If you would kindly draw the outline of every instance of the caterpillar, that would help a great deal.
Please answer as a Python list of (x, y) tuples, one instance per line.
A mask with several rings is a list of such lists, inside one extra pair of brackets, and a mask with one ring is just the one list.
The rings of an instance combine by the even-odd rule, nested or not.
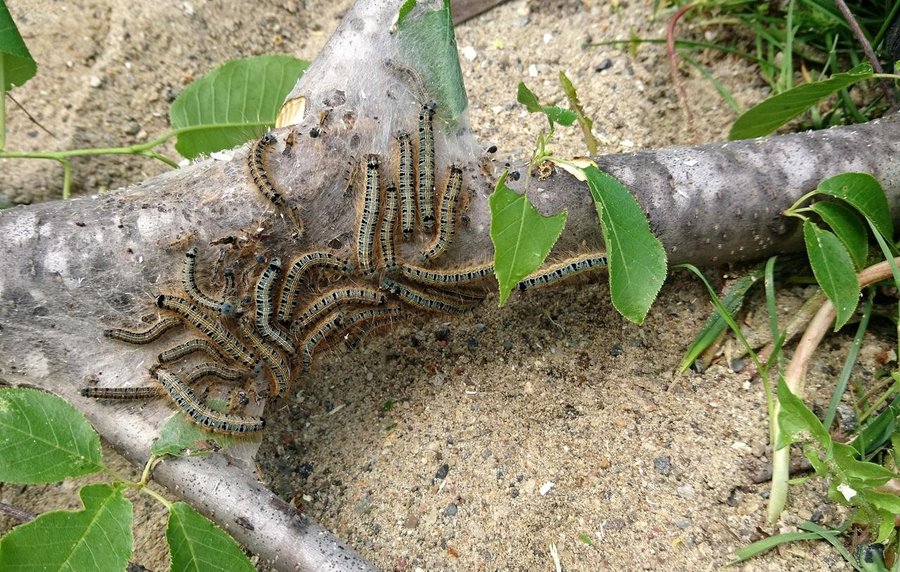
[(222, 360), (226, 359), (212, 343), (204, 339), (195, 338), (187, 341), (175, 347), (160, 353), (157, 358), (159, 362), (163, 363), (172, 362), (192, 353), (200, 351), (204, 352), (214, 358)]
[(322, 296), (306, 309), (294, 322), (292, 326), (292, 333), (298, 331), (312, 322), (336, 304), (364, 304), (381, 305), (385, 303), (386, 297), (383, 293), (367, 288), (354, 288), (340, 287), (331, 290)]
[(228, 298), (234, 296), (236, 290), (235, 279), (235, 274), (234, 269), (229, 267), (224, 269), (223, 274), (225, 283), (223, 292), (225, 297)]
[(302, 372), (304, 375), (310, 371), (314, 352), (319, 343), (323, 340), (333, 331), (341, 325), (344, 317), (344, 312), (339, 310), (332, 313), (319, 324), (316, 327), (310, 335), (308, 335), (303, 344)]
[(272, 374), (274, 383), (271, 387), (271, 396), (276, 397), (286, 390), (290, 377), (290, 368), (281, 355), (272, 346), (265, 342), (253, 328), (253, 324), (245, 320), (241, 320), (241, 327), (242, 333), (249, 339), (251, 344), (261, 356), (262, 360), (270, 370)]
[(209, 408), (202, 403), (179, 375), (161, 367), (156, 372), (157, 379), (179, 408), (195, 422), (215, 432), (235, 434), (242, 434), (258, 432), (264, 428), (266, 422), (260, 417), (245, 417), (217, 412)]
[(191, 302), (178, 297), (161, 294), (157, 299), (157, 306), (180, 314), (204, 334), (220, 346), (230, 356), (251, 368), (255, 366), (257, 360), (242, 342), (217, 322), (209, 318), (201, 309)]
[(399, 149), (398, 182), (400, 197), (401, 232), (404, 240), (410, 240), (414, 234), (415, 215), (414, 174), (413, 155), (409, 133), (400, 129), (396, 135)]
[(81, 395), (85, 397), (99, 399), (106, 399), (125, 400), (155, 398), (159, 396), (161, 389), (157, 386), (127, 387), (85, 387), (80, 390)]
[(404, 82), (413, 94), (418, 102), (426, 101), (428, 97), (428, 91), (424, 82), (416, 70), (409, 66), (400, 63), (389, 58), (384, 60), (384, 64), (400, 81)]
[(380, 187), (379, 160), (377, 155), (368, 155), (366, 163), (365, 180), (362, 212), (358, 229), (357, 244), (357, 254), (360, 270), (365, 274), (370, 274), (373, 270), (373, 255), (378, 215), (380, 211)]
[(175, 318), (166, 318), (160, 320), (148, 329), (143, 331), (134, 331), (116, 328), (112, 329), (107, 329), (102, 332), (105, 337), (136, 345), (141, 345), (150, 343), (156, 340), (166, 332), (174, 328), (182, 325), (182, 320)]
[(473, 306), (463, 306), (456, 304), (445, 298), (429, 294), (384, 277), (381, 281), (381, 288), (387, 290), (401, 298), (412, 305), (425, 310), (435, 311), (439, 311), (447, 313), (461, 313), (468, 310)]
[(493, 274), (494, 270), (492, 263), (484, 263), (476, 266), (445, 270), (434, 270), (408, 265), (401, 265), (401, 271), (404, 276), (422, 284), (439, 286), (456, 285), (462, 285), (480, 281)]
[(292, 343), (286, 334), (271, 324), (274, 315), (273, 288), (281, 271), (281, 263), (279, 258), (273, 258), (267, 267), (261, 274), (256, 286), (255, 299), (256, 304), (255, 321), (257, 330), (267, 339), (276, 344), (289, 354), (293, 355), (295, 351)]
[(531, 275), (518, 283), (519, 291), (524, 291), (529, 288), (549, 285), (584, 271), (607, 267), (607, 258), (605, 254), (590, 253), (572, 258), (552, 265)]
[[(354, 349), (359, 346), (362, 340), (372, 331), (378, 328), (392, 323), (394, 319), (402, 313), (401, 306), (392, 306), (381, 308), (372, 308), (352, 314), (343, 320), (342, 325), (347, 333), (344, 335), (345, 343), (349, 349)], [(356, 325), (362, 323), (362, 326), (354, 332), (350, 330)]]
[(422, 261), (430, 260), (438, 257), (446, 251), (452, 241), (456, 226), (456, 210), (462, 186), (462, 170), (456, 166), (451, 166), (445, 190), (442, 195), (439, 217), (438, 235), (430, 248), (422, 254)]
[(198, 254), (198, 247), (193, 247), (186, 251), (184, 262), (182, 268), (182, 285), (184, 290), (193, 301), (206, 308), (226, 315), (233, 312), (233, 305), (214, 299), (203, 292), (197, 285), (195, 276), (196, 266), (196, 258)]
[(435, 187), (434, 174), (435, 169), (433, 119), (437, 104), (432, 100), (423, 105), (419, 115), (418, 125), (419, 135), (418, 178), (418, 199), (422, 226), (427, 230), (432, 229), (435, 223), (434, 208), (434, 191)]
[(215, 362), (204, 362), (195, 366), (190, 370), (184, 374), (186, 379), (187, 383), (192, 384), (206, 376), (213, 376), (226, 381), (237, 381), (242, 379), (244, 375), (240, 370), (232, 369)]
[(385, 205), (383, 217), (381, 221), (380, 236), (380, 242), (382, 262), (385, 268), (389, 272), (393, 272), (397, 266), (394, 244), (394, 234), (396, 223), (398, 202), (397, 191), (393, 184), (389, 184), (385, 190)]
[(282, 290), (278, 310), (278, 321), (283, 324), (288, 324), (295, 309), (300, 291), (300, 281), (306, 271), (314, 267), (329, 267), (344, 273), (349, 273), (353, 271), (353, 265), (351, 261), (323, 251), (313, 251), (302, 255), (293, 262), (287, 275)]
[(279, 206), (282, 202), (281, 195), (270, 181), (266, 172), (265, 163), (265, 153), (268, 147), (276, 142), (276, 138), (270, 133), (265, 133), (253, 146), (248, 156), (248, 164), (251, 176), (258, 190), (272, 203)]

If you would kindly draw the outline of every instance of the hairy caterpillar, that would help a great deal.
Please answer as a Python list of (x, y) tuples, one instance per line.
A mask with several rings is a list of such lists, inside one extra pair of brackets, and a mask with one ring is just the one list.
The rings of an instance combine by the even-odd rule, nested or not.
[(266, 133), (254, 144), (248, 157), (248, 164), (251, 176), (258, 190), (271, 202), (276, 205), (280, 205), (282, 201), (281, 195), (270, 181), (266, 172), (264, 156), (266, 151), (269, 146), (275, 143), (276, 139), (271, 133)]
[(274, 313), (273, 288), (282, 268), (279, 258), (273, 258), (267, 267), (261, 274), (257, 282), (255, 294), (256, 309), (255, 314), (256, 329), (266, 338), (279, 346), (290, 355), (294, 354), (295, 350), (290, 340), (286, 334), (272, 325)]
[(401, 298), (412, 305), (425, 310), (435, 311), (439, 311), (447, 313), (461, 313), (469, 310), (472, 306), (464, 306), (456, 304), (446, 298), (429, 294), (384, 277), (381, 281), (381, 288), (387, 290)]
[(320, 251), (312, 251), (304, 254), (293, 262), (287, 275), (282, 290), (278, 310), (278, 321), (283, 324), (288, 324), (295, 309), (300, 291), (300, 281), (306, 271), (314, 267), (329, 267), (344, 273), (349, 273), (353, 271), (353, 265), (351, 261), (339, 257), (328, 252)]
[(164, 363), (175, 361), (194, 352), (204, 352), (214, 358), (222, 360), (226, 359), (219, 351), (214, 344), (204, 339), (195, 338), (187, 341), (175, 347), (160, 353), (157, 358), (159, 362)]
[(444, 270), (434, 270), (408, 265), (401, 265), (401, 271), (404, 276), (422, 284), (438, 286), (459, 285), (469, 284), (480, 281), (493, 274), (494, 269), (492, 263), (484, 263), (475, 266)]
[(357, 254), (360, 270), (365, 274), (370, 274), (374, 268), (374, 262), (373, 258), (375, 238), (380, 208), (381, 191), (380, 186), (379, 160), (377, 155), (367, 155), (362, 213), (360, 219), (357, 240)]
[(380, 242), (382, 261), (385, 268), (388, 272), (393, 272), (397, 266), (394, 244), (394, 234), (396, 223), (398, 202), (397, 189), (390, 183), (385, 190), (385, 205), (383, 217), (381, 221), (380, 238)]
[(292, 326), (292, 332), (298, 331), (314, 321), (333, 306), (339, 304), (362, 304), (383, 305), (387, 299), (383, 293), (367, 288), (355, 288), (339, 287), (329, 291), (307, 308), (294, 322)]
[(127, 387), (95, 387), (85, 387), (80, 390), (81, 395), (88, 398), (103, 399), (125, 400), (154, 398), (160, 396), (161, 388), (157, 386)]
[(274, 382), (270, 389), (272, 397), (276, 397), (285, 391), (290, 380), (290, 368), (281, 355), (274, 348), (264, 341), (254, 329), (252, 323), (243, 319), (241, 325), (242, 333), (249, 339), (251, 344), (261, 356), (262, 360), (270, 370), (272, 374)]
[(178, 297), (161, 294), (157, 299), (157, 306), (180, 314), (198, 329), (221, 347), (230, 356), (251, 368), (255, 366), (257, 360), (241, 341), (217, 322), (208, 317), (202, 310), (191, 302)]
[(187, 382), (191, 384), (196, 382), (202, 378), (208, 376), (213, 376), (226, 381), (238, 381), (244, 377), (244, 373), (238, 370), (225, 367), (225, 366), (215, 362), (204, 362), (197, 365), (184, 374)]
[(451, 166), (445, 190), (442, 195), (439, 216), (438, 235), (430, 248), (422, 254), (423, 261), (437, 258), (446, 251), (452, 241), (456, 227), (456, 210), (462, 187), (462, 170), (456, 166)]
[(434, 174), (435, 167), (433, 122), (436, 106), (435, 101), (430, 101), (424, 104), (420, 112), (418, 128), (419, 132), (418, 181), (418, 199), (422, 226), (427, 230), (432, 229), (435, 223), (434, 208), (434, 191), (435, 187)]
[(184, 290), (193, 301), (206, 308), (224, 314), (230, 314), (234, 310), (233, 305), (224, 302), (213, 298), (204, 293), (197, 285), (195, 276), (196, 268), (196, 258), (198, 254), (198, 247), (193, 247), (186, 251), (184, 262), (182, 268), (182, 285)]
[(166, 318), (160, 320), (148, 329), (143, 331), (134, 331), (116, 328), (104, 330), (103, 334), (105, 337), (137, 345), (141, 345), (151, 343), (160, 337), (166, 332), (174, 328), (182, 325), (182, 320), (175, 318)]
[(575, 257), (552, 265), (533, 274), (518, 283), (518, 287), (520, 291), (535, 287), (549, 285), (584, 271), (607, 267), (607, 258), (605, 254), (592, 253)]
[(316, 348), (321, 341), (342, 324), (344, 312), (339, 310), (331, 314), (318, 324), (311, 334), (307, 336), (303, 344), (302, 373), (307, 374), (311, 368), (312, 359)]
[(398, 180), (401, 222), (401, 231), (404, 240), (409, 240), (413, 237), (416, 214), (415, 209), (414, 170), (413, 159), (414, 161), (409, 133), (401, 130), (397, 132), (396, 137), (399, 149)]
[(262, 430), (266, 424), (262, 417), (244, 417), (217, 412), (206, 406), (202, 403), (179, 375), (164, 368), (159, 368), (156, 372), (157, 379), (180, 409), (186, 413), (193, 421), (216, 432), (236, 434), (254, 433)]
[[(376, 329), (391, 324), (402, 312), (401, 306), (392, 306), (381, 308), (372, 308), (352, 314), (343, 319), (342, 325), (347, 333), (344, 336), (346, 347), (353, 349), (359, 346), (364, 338), (370, 333)], [(362, 324), (360, 328), (353, 332), (352, 329), (356, 324)]]

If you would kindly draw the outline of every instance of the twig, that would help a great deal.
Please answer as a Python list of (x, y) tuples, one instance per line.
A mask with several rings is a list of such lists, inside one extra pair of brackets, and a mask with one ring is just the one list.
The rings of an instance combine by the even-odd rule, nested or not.
[(22, 510), (6, 503), (0, 502), (0, 512), (22, 523), (28, 522), (36, 518), (37, 514)]
[(679, 9), (672, 17), (669, 21), (667, 27), (667, 39), (666, 43), (668, 59), (672, 80), (680, 103), (684, 112), (688, 129), (693, 139), (696, 141), (696, 133), (694, 127), (693, 115), (690, 106), (685, 90), (678, 71), (678, 58), (675, 46), (675, 27), (679, 19), (688, 11), (695, 6), (693, 4), (687, 4)]
[[(884, 73), (883, 69), (870, 43), (844, 0), (835, 0), (836, 5), (844, 17), (876, 73), (880, 74)], [(898, 102), (889, 80), (883, 79), (879, 82), (886, 98), (892, 107), (896, 107)]]
[(11, 94), (7, 93), (7, 97), (26, 115), (29, 120), (46, 133), (51, 137), (55, 137), (54, 133), (49, 130), (33, 117), (24, 106), (15, 99)]

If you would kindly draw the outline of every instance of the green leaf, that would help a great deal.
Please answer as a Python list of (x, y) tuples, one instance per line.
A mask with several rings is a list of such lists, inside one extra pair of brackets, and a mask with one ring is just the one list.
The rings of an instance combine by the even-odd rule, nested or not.
[(834, 461), (846, 478), (854, 488), (881, 486), (891, 479), (897, 476), (893, 472), (878, 464), (859, 460), (857, 451), (853, 447), (840, 443), (833, 443), (833, 455)]
[[(238, 443), (247, 443), (248, 437), (244, 436), (231, 436), (226, 434), (210, 432), (191, 420), (179, 410), (166, 421), (161, 430), (159, 437), (154, 441), (151, 447), (151, 454), (159, 456), (167, 455), (175, 457), (196, 456), (209, 454)], [(212, 404), (224, 407), (224, 403)]]
[(601, 227), (609, 261), (609, 274), (611, 297), (613, 304), (624, 317), (639, 324), (644, 320), (666, 277), (667, 260), (664, 248), (651, 231), (644, 211), (625, 186), (612, 177), (593, 166), (589, 166), (584, 171), (600, 219)]
[[(36, 74), (37, 66), (21, 36), (3, 0), (0, 0), (0, 79), (0, 90), (7, 91), (14, 86), (21, 86)], [(5, 105), (5, 102), (0, 102), (0, 105)]]
[(815, 540), (820, 538), (819, 534), (808, 532), (791, 532), (771, 536), (755, 542), (737, 551), (729, 564), (733, 565), (747, 560), (783, 544), (805, 540)]
[(893, 232), (891, 213), (884, 191), (878, 180), (868, 173), (844, 173), (829, 178), (821, 182), (817, 189), (821, 193), (826, 194), (844, 200), (855, 208), (865, 217), (871, 221), (881, 234), (888, 241), (892, 240)]
[(801, 114), (820, 100), (858, 82), (873, 77), (872, 67), (867, 64), (862, 64), (847, 72), (836, 74), (825, 80), (804, 84), (769, 98), (758, 104), (741, 115), (732, 126), (729, 135), (730, 140), (744, 139), (764, 136)]
[(547, 217), (541, 215), (524, 194), (520, 195), (508, 188), (505, 184), (507, 175), (505, 172), (498, 181), (495, 190), (489, 198), (489, 203), (492, 215), (490, 232), (495, 252), (494, 270), (499, 284), (500, 304), (504, 303), (512, 289), (523, 279), (535, 271), (544, 261), (563, 230), (567, 219), (567, 213), (563, 212)]
[(212, 570), (242, 571), (255, 572), (255, 568), (234, 540), (224, 531), (208, 519), (183, 502), (176, 502), (171, 506), (166, 533), (171, 555), (171, 570), (202, 572)]
[(821, 201), (811, 204), (810, 209), (821, 217), (843, 243), (854, 262), (856, 269), (864, 268), (868, 252), (868, 235), (866, 227), (855, 211), (840, 203), (829, 201)]
[(401, 7), (397, 27), (398, 46), (404, 65), (409, 65), (421, 78), (431, 99), (437, 102), (436, 118), (445, 123), (447, 131), (453, 131), (459, 126), (460, 120), (468, 105), (467, 97), (460, 65), (449, 0), (439, 3), (420, 2), (411, 6), (408, 1)]
[(520, 82), (517, 87), (517, 101), (521, 104), (525, 106), (527, 111), (531, 113), (542, 112), (543, 108), (534, 94), (523, 82)]
[(132, 506), (129, 500), (123, 497), (119, 488), (104, 484), (84, 486), (79, 493), (85, 509), (78, 511), (59, 511), (43, 514), (32, 521), (15, 528), (0, 540), (0, 570), (45, 571), (78, 571), (83, 570), (120, 572), (125, 569), (132, 552)]
[(777, 394), (780, 405), (777, 421), (781, 430), (778, 441), (775, 445), (775, 449), (779, 450), (791, 444), (795, 435), (801, 432), (808, 432), (819, 445), (829, 453), (832, 448), (832, 441), (830, 435), (821, 422), (809, 408), (804, 404), (802, 400), (791, 392), (783, 378), (779, 378), (777, 389)]
[(172, 104), (170, 111), (171, 125), (176, 129), (191, 128), (178, 134), (176, 148), (185, 158), (193, 158), (199, 155), (233, 147), (261, 134), (275, 124), (277, 113), (287, 95), (308, 66), (307, 62), (285, 55), (270, 55), (229, 61), (186, 87)]
[(839, 330), (853, 315), (858, 303), (861, 289), (850, 255), (842, 242), (832, 232), (821, 229), (808, 219), (803, 225), (804, 237), (808, 256), (815, 278), (822, 289), (834, 305), (836, 314), (835, 331)]
[[(850, 444), (859, 454), (864, 446), (867, 451), (874, 451), (886, 445), (897, 434), (897, 419), (900, 418), (900, 407), (897, 403), (900, 398), (899, 395), (894, 402), (878, 414), (874, 419), (870, 418), (863, 429), (854, 439)], [(897, 450), (898, 460), (900, 462), (900, 450)]]
[[(710, 315), (701, 331), (696, 337), (679, 364), (678, 372), (683, 374), (696, 360), (719, 336), (728, 326), (727, 322), (720, 312), (716, 311)], [(743, 276), (734, 283), (721, 300), (723, 306), (732, 318), (743, 306), (746, 294), (752, 286), (758, 282), (763, 276), (764, 265), (759, 265), (748, 274)]]
[(0, 388), (0, 482), (31, 484), (56, 482), (66, 478), (94, 473), (102, 469), (100, 444), (99, 437), (81, 413), (60, 398), (42, 391), (22, 388)]
[(798, 525), (798, 528), (818, 534), (821, 538), (829, 542), (842, 557), (857, 570), (860, 570), (853, 557), (845, 547), (838, 537), (838, 535), (844, 533), (846, 529), (845, 526), (837, 530), (830, 530), (820, 526), (810, 521), (806, 521)]
[(593, 121), (585, 115), (574, 86), (564, 72), (559, 71), (559, 79), (566, 95), (571, 109), (575, 112), (578, 121), (582, 130), (584, 140), (590, 155), (596, 155), (598, 147), (598, 142), (592, 133)]
[(579, 117), (575, 112), (555, 106), (544, 106), (540, 104), (537, 98), (534, 94), (524, 83), (520, 82), (517, 88), (517, 100), (531, 113), (544, 113), (551, 122), (565, 126), (570, 126)]

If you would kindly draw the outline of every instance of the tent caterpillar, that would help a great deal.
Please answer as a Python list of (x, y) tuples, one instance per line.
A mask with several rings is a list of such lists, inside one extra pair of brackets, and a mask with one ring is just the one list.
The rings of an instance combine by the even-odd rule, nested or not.
[(203, 292), (197, 285), (195, 276), (196, 268), (196, 258), (198, 254), (197, 246), (186, 250), (184, 262), (182, 268), (182, 286), (184, 290), (193, 301), (206, 308), (227, 315), (234, 311), (233, 305), (214, 299)]
[(584, 271), (607, 267), (607, 258), (605, 254), (591, 253), (571, 258), (552, 265), (533, 274), (518, 283), (519, 291), (524, 291), (529, 288), (549, 285)]
[(286, 334), (271, 324), (274, 315), (273, 288), (281, 271), (281, 263), (279, 258), (273, 258), (267, 267), (261, 274), (256, 286), (255, 297), (256, 306), (255, 317), (256, 328), (265, 338), (275, 343), (291, 356), (295, 351), (292, 343)]
[(419, 135), (418, 178), (418, 199), (422, 225), (427, 230), (432, 229), (435, 223), (434, 208), (434, 191), (435, 187), (434, 174), (435, 169), (433, 119), (437, 104), (432, 100), (423, 105), (419, 115), (418, 125)]
[(154, 398), (159, 396), (161, 389), (157, 386), (127, 387), (100, 387), (92, 386), (90, 387), (85, 387), (80, 390), (81, 395), (85, 397), (97, 399), (131, 400)]
[(446, 187), (442, 195), (439, 216), (438, 235), (430, 248), (422, 254), (423, 261), (437, 258), (446, 251), (452, 241), (456, 226), (456, 212), (458, 201), (462, 186), (462, 170), (454, 165), (450, 169)]
[(383, 265), (388, 272), (393, 272), (397, 266), (394, 244), (394, 233), (396, 224), (398, 203), (397, 190), (392, 183), (385, 188), (385, 205), (383, 217), (381, 221), (380, 238), (380, 245)]
[(480, 281), (493, 274), (494, 270), (492, 262), (473, 266), (446, 270), (434, 270), (408, 265), (401, 265), (401, 271), (404, 276), (422, 284), (439, 286), (456, 285), (462, 285)]
[(159, 362), (164, 363), (175, 361), (185, 356), (198, 351), (204, 352), (214, 358), (222, 360), (226, 359), (212, 343), (204, 339), (195, 338), (187, 341), (175, 347), (160, 353), (157, 358)]
[(157, 299), (157, 306), (180, 314), (204, 334), (220, 346), (230, 356), (251, 368), (256, 364), (256, 360), (243, 343), (220, 324), (207, 316), (201, 309), (191, 302), (178, 297), (161, 294)]
[(344, 273), (349, 273), (353, 271), (353, 265), (351, 261), (323, 251), (312, 251), (304, 254), (294, 261), (287, 275), (282, 290), (278, 310), (278, 321), (283, 324), (288, 324), (295, 310), (300, 292), (300, 281), (306, 271), (314, 267), (329, 267)]
[(445, 298), (429, 294), (384, 277), (381, 281), (381, 288), (387, 290), (401, 298), (412, 305), (425, 310), (435, 311), (439, 311), (447, 313), (462, 313), (470, 309), (473, 306), (464, 306), (456, 304)]
[(371, 154), (367, 156), (365, 178), (362, 213), (360, 217), (357, 240), (357, 254), (360, 270), (365, 274), (370, 274), (374, 268), (373, 253), (381, 198), (379, 166), (379, 159), (377, 155)]
[(253, 324), (248, 321), (242, 320), (241, 325), (242, 332), (249, 340), (261, 357), (263, 361), (272, 373), (274, 383), (271, 387), (271, 397), (275, 397), (283, 393), (286, 389), (290, 380), (290, 368), (281, 355), (272, 346), (265, 342), (253, 328)]
[(292, 332), (298, 331), (314, 321), (333, 306), (339, 304), (364, 304), (381, 305), (385, 303), (386, 297), (383, 293), (367, 288), (354, 288), (340, 287), (331, 290), (322, 296), (306, 309), (294, 322), (292, 326)]
[(413, 160), (414, 160), (409, 133), (402, 130), (395, 133), (399, 149), (398, 182), (400, 197), (401, 231), (404, 240), (411, 240), (414, 231), (415, 213), (414, 169)]
[(254, 433), (262, 430), (266, 424), (262, 417), (244, 417), (222, 413), (213, 410), (202, 403), (179, 375), (163, 368), (156, 370), (157, 379), (180, 409), (184, 412), (195, 422), (215, 432), (237, 434)]
[(319, 343), (333, 331), (343, 323), (344, 312), (339, 310), (332, 313), (316, 326), (310, 335), (308, 335), (303, 344), (303, 350), (302, 371), (304, 375), (310, 371), (314, 352)]
[(150, 343), (156, 340), (166, 332), (174, 328), (182, 325), (182, 321), (177, 318), (166, 318), (160, 320), (148, 329), (143, 331), (133, 331), (119, 328), (107, 329), (102, 332), (105, 337), (136, 345), (141, 345)]

